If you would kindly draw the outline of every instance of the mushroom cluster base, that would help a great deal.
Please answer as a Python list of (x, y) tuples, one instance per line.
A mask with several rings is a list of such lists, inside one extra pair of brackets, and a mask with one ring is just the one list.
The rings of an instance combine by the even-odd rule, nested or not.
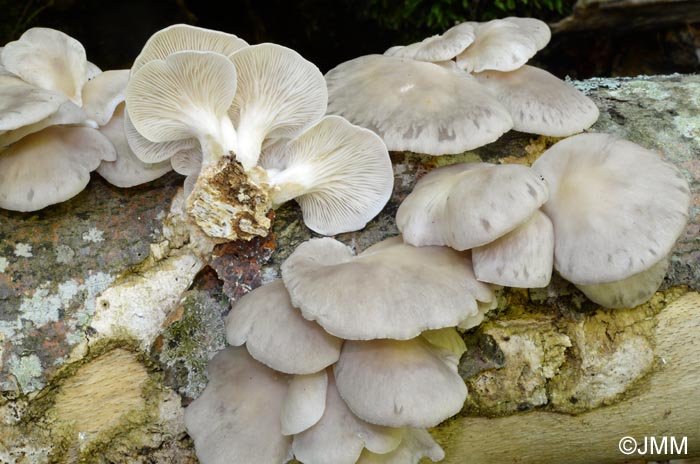
[[(202, 238), (201, 230), (177, 212), (183, 204), (170, 205), (184, 178), (172, 173), (152, 183), (129, 190), (115, 190), (95, 176), (84, 192), (66, 203), (33, 213), (0, 212), (0, 463), (97, 462), (144, 462), (197, 463), (184, 427), (183, 409), (206, 385), (205, 363), (225, 345), (224, 318), (231, 300), (279, 276), (279, 266), (300, 243), (312, 237), (294, 203), (278, 209), (268, 237), (215, 246)], [(687, 458), (700, 457), (700, 384), (700, 344), (696, 342), (700, 320), (700, 132), (700, 77), (678, 75), (631, 79), (594, 79), (577, 83), (599, 106), (602, 115), (592, 130), (611, 133), (665, 154), (690, 181), (693, 199), (689, 225), (676, 246), (665, 283), (649, 303), (630, 310), (602, 310), (560, 278), (544, 289), (500, 293), (498, 306), (481, 328), (466, 335), (468, 349), (460, 369), (471, 391), (463, 414), (431, 430), (446, 452), (445, 462), (625, 462), (633, 459), (617, 450), (621, 437), (668, 436), (687, 437)], [(338, 236), (341, 241), (360, 250), (397, 233), (393, 219), (397, 206), (424, 173), (442, 164), (467, 161), (531, 163), (557, 139), (510, 133), (497, 142), (465, 154), (436, 158), (394, 153), (395, 193), (384, 211), (362, 231)], [(264, 229), (265, 208), (248, 205), (257, 223), (250, 230)], [(225, 190), (220, 184), (211, 184), (212, 198)]]

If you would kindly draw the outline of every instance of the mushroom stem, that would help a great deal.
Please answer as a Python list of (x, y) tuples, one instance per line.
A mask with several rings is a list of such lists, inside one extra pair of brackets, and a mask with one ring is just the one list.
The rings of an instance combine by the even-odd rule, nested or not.
[(309, 189), (312, 185), (308, 181), (313, 178), (313, 173), (309, 165), (300, 165), (291, 167), (284, 169), (268, 169), (267, 174), (271, 188), (269, 192), (273, 208), (275, 208), (305, 193), (308, 193)]
[(242, 118), (238, 127), (238, 141), (235, 153), (237, 159), (242, 165), (245, 170), (248, 171), (257, 165), (262, 148), (262, 144), (268, 131), (264, 115), (261, 116), (251, 115), (250, 116)]
[(228, 156), (231, 152), (235, 152), (238, 141), (237, 133), (231, 121), (228, 116), (224, 116), (216, 120), (203, 124), (207, 130), (198, 131), (198, 139), (202, 148), (204, 165), (210, 165), (217, 164), (224, 156)]

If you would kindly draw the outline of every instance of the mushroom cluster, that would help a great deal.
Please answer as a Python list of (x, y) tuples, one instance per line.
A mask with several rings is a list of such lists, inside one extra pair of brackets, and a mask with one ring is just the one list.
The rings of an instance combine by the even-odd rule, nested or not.
[(175, 25), (159, 31), (150, 38), (135, 61), (126, 93), (128, 142), (140, 160), (150, 163), (170, 161), (176, 171), (186, 175), (187, 211), (209, 236), (226, 240), (245, 239), (267, 234), (271, 223), (266, 214), (269, 209), (294, 198), (300, 204), (306, 225), (320, 234), (330, 235), (359, 229), (380, 211), (389, 198), (393, 185), (391, 162), (385, 145), (377, 135), (338, 116), (326, 116), (327, 92), (324, 78), (317, 67), (289, 48), (269, 43), (250, 45), (234, 35), (183, 25)]
[(406, 242), (415, 246), (444, 245), (459, 250), (470, 250), (477, 280), (505, 286), (527, 288), (543, 287), (549, 284), (553, 268), (583, 291), (592, 301), (609, 308), (633, 307), (647, 301), (659, 287), (667, 270), (671, 250), (687, 224), (690, 201), (690, 191), (685, 177), (657, 154), (630, 142), (605, 134), (588, 133), (574, 136), (558, 142), (543, 154), (531, 167), (477, 163), (458, 164), (437, 169), (422, 178), (398, 209), (396, 220)]
[(146, 164), (136, 159), (127, 145), (123, 127), (124, 95), (129, 70), (103, 71), (87, 60), (84, 48), (78, 41), (59, 31), (46, 28), (34, 28), (27, 31), (17, 40), (0, 49), (0, 208), (20, 211), (34, 211), (71, 198), (84, 189), (90, 178), (90, 172), (95, 170), (111, 183), (120, 187), (128, 187), (155, 179), (170, 170), (170, 164)]
[(590, 127), (598, 118), (598, 109), (592, 101), (577, 90), (546, 71), (524, 64), (550, 41), (550, 31), (546, 24), (536, 19), (511, 17), (482, 23), (468, 22), (457, 25), (442, 34), (411, 45), (392, 47), (382, 55), (368, 55), (344, 62), (326, 74), (329, 93), (329, 113), (343, 116), (355, 124), (371, 129), (382, 137), (391, 151), (410, 151), (432, 155), (456, 154), (493, 142), (510, 129), (549, 136), (569, 136)]
[(217, 354), (208, 367), (210, 382), (203, 394), (186, 409), (186, 427), (194, 439), (198, 457), (205, 464), (230, 462), (233, 455), (237, 462), (286, 462), (294, 457), (303, 463), (417, 463), (423, 456), (438, 461), (445, 455), (426, 430), (459, 412), (468, 392), (456, 368), (466, 346), (454, 327), (463, 322), (474, 323), (495, 298), (489, 286), (476, 280), (467, 254), (446, 247), (405, 245), (399, 236), (377, 243), (356, 256), (343, 244), (331, 238), (313, 239), (300, 245), (282, 265), (282, 278), (250, 292), (234, 304), (226, 320), (227, 340), (232, 346)]

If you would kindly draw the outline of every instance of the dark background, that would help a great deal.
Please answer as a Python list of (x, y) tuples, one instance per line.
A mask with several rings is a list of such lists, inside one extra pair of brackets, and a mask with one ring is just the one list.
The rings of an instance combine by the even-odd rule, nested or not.
[[(270, 0), (231, 0), (226, 2), (209, 0), (130, 0), (114, 1), (92, 0), (0, 0), (0, 44), (17, 39), (25, 29), (35, 26), (52, 27), (63, 31), (81, 41), (87, 50), (88, 58), (104, 70), (128, 68), (150, 35), (161, 28), (176, 23), (186, 23), (233, 33), (251, 43), (274, 42), (293, 48), (320, 67), (323, 72), (346, 60), (362, 55), (382, 52), (392, 45), (409, 43), (443, 31), (456, 22), (464, 20), (483, 20), (514, 15), (538, 17), (552, 24), (571, 14), (575, 0)], [(644, 24), (636, 19), (637, 11), (623, 12), (619, 24), (605, 27), (585, 25), (582, 20), (577, 31), (564, 30), (555, 34), (550, 45), (538, 54), (532, 62), (561, 77), (624, 76), (643, 74), (687, 73), (700, 71), (700, 26), (691, 11), (681, 10), (681, 18), (664, 18), (669, 0), (660, 0), (662, 14), (648, 13)], [(700, 0), (686, 0), (688, 4), (696, 3), (700, 7)], [(609, 13), (601, 12), (602, 17), (611, 17)]]

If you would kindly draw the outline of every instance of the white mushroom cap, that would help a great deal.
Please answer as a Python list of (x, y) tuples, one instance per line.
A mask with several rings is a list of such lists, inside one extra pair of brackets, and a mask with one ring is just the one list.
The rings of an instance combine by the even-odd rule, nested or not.
[(457, 73), (436, 64), (395, 57), (379, 55), (369, 55), (345, 62), (328, 72), (326, 76), (329, 93), (329, 113), (343, 116), (353, 123), (376, 132), (385, 142), (390, 151), (410, 151), (432, 155), (438, 155), (459, 153), (493, 142), (512, 127), (512, 120), (507, 110), (485, 89), (466, 73)]
[(425, 429), (409, 428), (404, 428), (401, 444), (395, 450), (385, 454), (379, 454), (373, 453), (368, 450), (364, 450), (356, 464), (418, 464), (420, 460), (424, 457), (430, 458), (434, 463), (444, 459), (445, 455), (444, 451)]
[(31, 134), (33, 134), (51, 126), (61, 125), (80, 124), (86, 122), (86, 115), (82, 109), (67, 99), (57, 108), (59, 109), (47, 117), (32, 124), (25, 125), (13, 130), (6, 131), (0, 134), (0, 147), (12, 144)]
[(596, 122), (600, 113), (594, 102), (572, 86), (545, 71), (535, 67), (525, 65), (513, 72), (486, 71), (475, 75), (476, 79), (493, 93), (496, 97), (510, 112), (514, 123), (513, 128), (519, 131), (558, 137), (571, 135), (588, 128)]
[(236, 347), (245, 343), (250, 354), (259, 361), (278, 371), (293, 374), (310, 374), (322, 370), (338, 360), (342, 341), (326, 332), (317, 324), (303, 318), (299, 310), (293, 306), (281, 279), (258, 288), (245, 295), (233, 305), (226, 319), (226, 330), (228, 342)]
[(280, 413), (288, 390), (289, 376), (277, 373), (252, 359), (244, 348), (229, 347), (220, 352), (209, 362), (207, 369), (210, 381), (202, 395), (185, 409), (185, 424), (188, 432), (194, 441), (197, 456), (202, 464), (230, 464), (233, 456), (240, 463), (258, 463), (287, 462), (291, 457), (291, 437), (284, 436), (281, 431)]
[[(211, 52), (182, 51), (170, 55), (164, 60), (153, 60), (142, 66), (130, 79), (126, 93), (127, 109), (131, 123), (144, 137), (153, 142), (165, 142), (196, 137), (204, 147), (214, 142), (224, 150), (208, 156), (223, 156), (225, 151), (230, 150), (236, 146), (236, 133), (227, 113), (236, 92), (236, 70), (231, 61), (219, 54)], [(156, 162), (164, 159), (150, 159), (143, 161)]]
[(328, 96), (323, 75), (316, 66), (291, 49), (276, 44), (266, 43), (241, 49), (230, 57), (238, 72), (238, 88), (230, 113), (238, 134), (239, 140), (236, 156), (247, 171), (256, 165), (265, 139), (284, 138), (293, 138), (318, 121), (326, 112)]
[(520, 165), (493, 165), (485, 163), (463, 163), (436, 169), (422, 178), (400, 206), (396, 218), (397, 226), (403, 235), (404, 241), (415, 246), (436, 245), (446, 245), (458, 250), (466, 250), (492, 242), (523, 223), (548, 199), (547, 184), (530, 168)]
[(88, 81), (94, 78), (99, 74), (103, 72), (102, 71), (98, 66), (93, 63), (89, 61), (87, 61), (86, 72), (86, 78)]
[(470, 72), (481, 72), (487, 70), (512, 71), (524, 65), (538, 50), (537, 44), (541, 42), (540, 33), (530, 31), (513, 22), (496, 19), (488, 22), (479, 24), (476, 29), (476, 36), (474, 42), (465, 50), (456, 57), (457, 64), (463, 69)]
[(365, 447), (373, 452), (382, 454), (390, 452), (399, 446), (402, 434), (400, 429), (393, 429), (370, 424), (355, 416), (350, 410), (339, 394), (336, 385), (333, 375), (329, 375), (325, 410), (321, 419), (312, 427), (296, 435), (293, 442), (293, 449), (295, 457), (305, 464), (354, 464)]
[(550, 197), (543, 210), (553, 222), (555, 239), (554, 266), (564, 278), (576, 284), (586, 285), (619, 281), (646, 270), (668, 255), (687, 224), (690, 192), (686, 179), (673, 165), (665, 161), (657, 154), (631, 142), (605, 134), (582, 134), (560, 141), (545, 152), (533, 165), (533, 169), (545, 178), (550, 188)]
[[(170, 159), (182, 152), (198, 151), (199, 155), (199, 165), (197, 173), (201, 167), (202, 157), (200, 145), (196, 138), (189, 138), (160, 143), (152, 142), (141, 135), (132, 124), (127, 111), (124, 114), (124, 128), (128, 144), (135, 155), (141, 160), (147, 163), (155, 163)], [(175, 161), (176, 165), (179, 162)]]
[(537, 210), (527, 221), (512, 231), (493, 242), (473, 249), (472, 256), (476, 276), (478, 280), (504, 286), (520, 288), (538, 288), (545, 287), (549, 284), (553, 268), (554, 236), (552, 223), (545, 214)]
[(452, 327), (426, 331), (421, 334), (422, 337), (433, 345), (443, 350), (447, 353), (451, 353), (457, 362), (462, 355), (466, 350), (466, 345), (461, 335)]
[(18, 211), (34, 211), (67, 200), (82, 191), (90, 180), (90, 172), (96, 169), (102, 160), (115, 160), (116, 154), (113, 144), (95, 129), (82, 127), (66, 127), (57, 126), (48, 128), (24, 138), (0, 153), (0, 208)]
[(538, 50), (543, 49), (549, 42), (551, 38), (551, 31), (548, 25), (544, 22), (538, 19), (523, 17), (507, 17), (502, 20), (512, 23), (516, 25), (527, 34), (530, 39), (534, 42)]
[(81, 91), (88, 78), (87, 69), (87, 61), (84, 48), (78, 41), (59, 31), (47, 28), (31, 28), (22, 35), (19, 40), (6, 44), (2, 52), (2, 63), (6, 70), (18, 76), (27, 82), (45, 89), (62, 93), (78, 106), (82, 105)]
[(264, 151), (259, 164), (267, 170), (272, 189), (271, 198), (275, 207), (293, 198), (300, 204), (306, 225), (313, 230), (324, 235), (332, 235), (361, 229), (380, 212), (391, 196), (394, 178), (390, 157), (382, 140), (369, 130), (355, 126), (339, 116), (327, 116), (301, 135), (285, 144), (279, 143)]
[(462, 23), (451, 28), (441, 35), (437, 35), (427, 38), (420, 42), (401, 47), (393, 47), (387, 50), (383, 55), (400, 57), (429, 62), (451, 60), (468, 47), (474, 41), (475, 35), (475, 27), (476, 23)]
[(27, 83), (16, 77), (7, 75), (0, 75), (0, 130), (5, 131), (17, 129), (23, 126), (36, 123), (56, 112), (62, 103), (66, 101), (67, 97), (60, 93), (54, 91), (43, 89)]
[(136, 157), (128, 145), (124, 129), (125, 104), (122, 102), (113, 113), (113, 118), (98, 130), (114, 145), (117, 155), (116, 161), (103, 161), (96, 171), (111, 184), (123, 188), (133, 187), (156, 179), (171, 171), (172, 167), (169, 161), (152, 164), (145, 163)]
[(328, 378), (326, 369), (313, 374), (294, 376), (290, 383), (281, 413), (281, 430), (284, 435), (294, 435), (303, 432), (318, 422), (324, 414), (327, 395)]
[(150, 37), (135, 60), (131, 70), (132, 75), (148, 62), (155, 60), (163, 60), (173, 53), (183, 51), (208, 51), (217, 53), (228, 57), (240, 49), (248, 46), (247, 42), (232, 34), (183, 24), (177, 24), (165, 28), (157, 32)]
[(129, 77), (129, 69), (102, 72), (87, 82), (83, 88), (83, 108), (88, 118), (96, 122), (99, 126), (103, 126), (109, 122), (118, 105), (124, 101), (126, 87)]
[(466, 279), (468, 263), (463, 254), (444, 247), (424, 247), (418, 248), (403, 244), (400, 237), (394, 237), (374, 245), (355, 257), (345, 245), (331, 238), (313, 239), (301, 244), (282, 265), (282, 275), (294, 305), (300, 308), (304, 317), (318, 322), (327, 332), (345, 339), (362, 340), (380, 338), (409, 339), (426, 330), (452, 326), (477, 311), (476, 301), (470, 291), (470, 284)]
[(665, 276), (670, 263), (670, 257), (666, 256), (647, 270), (617, 282), (587, 285), (576, 285), (590, 300), (607, 308), (631, 308), (639, 305), (649, 300), (659, 288)]
[(371, 423), (393, 427), (432, 427), (460, 411), (466, 398), (467, 388), (457, 372), (458, 358), (451, 352), (430, 343), (422, 336), (406, 341), (388, 340), (346, 341), (339, 360), (334, 369), (338, 390), (350, 409), (359, 417)]

